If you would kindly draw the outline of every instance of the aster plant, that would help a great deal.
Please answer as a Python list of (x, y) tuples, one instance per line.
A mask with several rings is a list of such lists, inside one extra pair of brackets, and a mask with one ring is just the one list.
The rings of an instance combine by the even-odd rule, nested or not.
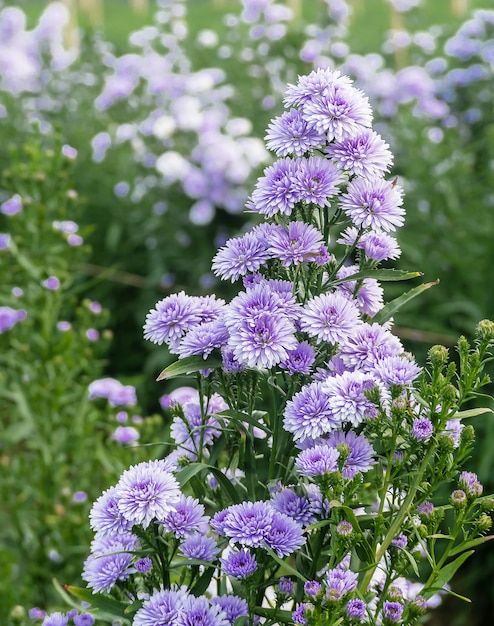
[(392, 331), (392, 317), (403, 304), (432, 285), (423, 284), (385, 304), (381, 281), (412, 279), (419, 274), (380, 267), (400, 254), (393, 233), (404, 223), (403, 194), (397, 181), (386, 178), (393, 159), (387, 144), (372, 130), (372, 110), (365, 95), (337, 71), (319, 69), (288, 86), (285, 98), (286, 112), (269, 124), (266, 144), (280, 158), (261, 175), (246, 208), (265, 219), (246, 234), (228, 241), (213, 258), (213, 272), (224, 280), (243, 283), (238, 294), (228, 303), (214, 296), (194, 297), (182, 292), (164, 298), (146, 315), (144, 338), (166, 347), (179, 358), (159, 375), (158, 381), (189, 374), (197, 385), (170, 394), (171, 442), (168, 456), (131, 466), (93, 505), (89, 523), (96, 534), (82, 574), (88, 589), (67, 587), (71, 595), (89, 602), (95, 615), (140, 626), (201, 624), (215, 626), (250, 624), (414, 624), (447, 592), (451, 578), (476, 547), (487, 540), (494, 506), (474, 473), (463, 468), (473, 444), (474, 431), (464, 420), (490, 410), (470, 404), (489, 381), (483, 370), (494, 341), (494, 323), (480, 321), (473, 344), (461, 337), (454, 361), (443, 346), (432, 347), (425, 367), (419, 366)]

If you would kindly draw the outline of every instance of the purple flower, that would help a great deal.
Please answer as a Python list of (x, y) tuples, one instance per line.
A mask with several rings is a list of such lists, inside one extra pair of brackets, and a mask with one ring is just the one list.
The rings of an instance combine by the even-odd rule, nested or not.
[(404, 534), (400, 534), (391, 541), (391, 545), (392, 545), (398, 548), (403, 549), (407, 546), (407, 538)]
[(264, 539), (266, 545), (274, 551), (280, 557), (287, 556), (302, 546), (306, 540), (304, 536), (302, 526), (292, 518), (277, 511), (274, 511), (270, 527)]
[(315, 350), (306, 340), (297, 345), (294, 349), (287, 350), (287, 358), (280, 363), (280, 368), (287, 369), (290, 375), (297, 373), (301, 373), (307, 375), (311, 373), (312, 366), (315, 360)]
[(196, 597), (192, 595), (187, 595), (182, 604), (181, 610), (178, 615), (176, 621), (172, 621), (167, 623), (173, 623), (177, 626), (230, 626), (230, 624), (225, 618), (225, 614), (218, 605), (211, 605), (205, 596)]
[(80, 615), (76, 615), (73, 617), (74, 625), (77, 626), (91, 626), (95, 623), (95, 619), (91, 614), (87, 613), (81, 613)]
[(96, 532), (103, 534), (108, 534), (119, 535), (124, 532), (132, 530), (132, 523), (123, 516), (120, 511), (118, 505), (119, 496), (115, 487), (110, 487), (95, 501), (89, 515), (91, 528)]
[(347, 246), (353, 246), (356, 242), (356, 247), (364, 252), (367, 258), (378, 262), (389, 259), (395, 259), (399, 257), (401, 253), (398, 243), (395, 238), (381, 231), (374, 230), (363, 233), (358, 241), (359, 230), (354, 227), (348, 227), (337, 241), (337, 242)]
[(227, 620), (233, 626), (236, 620), (240, 617), (248, 617), (249, 613), (247, 604), (245, 600), (234, 595), (224, 595), (211, 598), (211, 604), (216, 605), (224, 612)]
[(295, 586), (291, 579), (285, 577), (281, 577), (278, 582), (277, 590), (278, 594), (286, 595), (290, 595), (293, 593)]
[(460, 487), (464, 489), (468, 496), (473, 497), (478, 497), (483, 493), (483, 488), (481, 484), (478, 480), (477, 476), (474, 472), (462, 471), (459, 477), (458, 483)]
[(60, 281), (57, 277), (53, 276), (51, 276), (42, 282), (42, 285), (46, 288), (50, 290), (58, 290), (60, 287)]
[(197, 532), (194, 532), (187, 535), (180, 546), (179, 550), (187, 559), (196, 559), (210, 562), (215, 560), (218, 552), (218, 548), (215, 540), (202, 534)]
[(404, 386), (410, 385), (415, 378), (419, 375), (422, 369), (412, 359), (405, 356), (390, 356), (379, 360), (373, 370), (380, 380), (386, 384), (390, 384)]
[(27, 317), (26, 311), (22, 310), (17, 310), (12, 308), (8, 306), (0, 306), (0, 334), (5, 332), (13, 327), (20, 321), (21, 321)]
[(324, 69), (320, 68), (307, 75), (300, 76), (297, 85), (288, 84), (284, 100), (285, 105), (290, 106), (294, 106), (303, 105), (314, 97), (323, 94), (327, 87), (330, 86), (341, 88), (346, 87), (350, 87), (352, 82), (348, 76), (343, 75), (337, 70)]
[(275, 510), (288, 516), (296, 521), (300, 524), (307, 525), (312, 523), (315, 519), (312, 505), (306, 496), (299, 496), (294, 490), (284, 486), (280, 491), (275, 492), (272, 496), (271, 503)]
[(279, 259), (283, 266), (297, 265), (306, 262), (313, 261), (319, 256), (321, 248), (324, 245), (321, 233), (314, 227), (308, 224), (296, 221), (291, 221), (288, 226), (288, 230), (281, 226), (272, 230), (272, 232), (268, 250), (271, 257)]
[(144, 338), (149, 340), (154, 343), (159, 345), (166, 343), (172, 352), (176, 350), (181, 339), (188, 330), (201, 322), (200, 309), (197, 299), (187, 295), (183, 291), (178, 294), (173, 294), (157, 302), (154, 308), (147, 314), (144, 326)]
[(177, 350), (178, 355), (181, 358), (193, 355), (202, 355), (205, 360), (214, 349), (218, 349), (222, 347), (227, 343), (229, 336), (228, 330), (224, 324), (223, 320), (215, 320), (215, 321), (203, 323), (190, 329), (181, 340)]
[(81, 503), (86, 501), (88, 497), (88, 496), (87, 492), (83, 491), (75, 491), (72, 497), (73, 502), (77, 503)]
[(224, 401), (219, 394), (213, 394), (204, 407), (202, 412), (198, 399), (192, 399), (184, 403), (182, 407), (183, 413), (183, 418), (177, 415), (174, 419), (171, 428), (171, 436), (180, 446), (195, 455), (200, 445), (208, 445), (212, 443), (215, 437), (220, 435), (219, 425), (213, 414), (226, 410), (228, 406)]
[(418, 513), (423, 516), (427, 518), (431, 516), (434, 510), (434, 506), (432, 502), (428, 501), (424, 501), (426, 502), (421, 503), (417, 508)]
[(235, 578), (242, 579), (247, 577), (254, 573), (257, 569), (257, 563), (254, 555), (246, 548), (242, 548), (239, 552), (229, 552), (226, 558), (221, 559), (222, 568), (225, 573)]
[(111, 406), (134, 406), (137, 402), (136, 393), (135, 388), (131, 385), (124, 385), (114, 378), (106, 377), (108, 378), (98, 379), (92, 382), (88, 387), (89, 399), (102, 398), (107, 398)]
[(325, 581), (326, 587), (325, 596), (328, 601), (338, 601), (345, 595), (355, 590), (357, 586), (357, 582), (358, 578), (357, 574), (347, 569), (335, 568), (327, 572)]
[(346, 520), (342, 520), (337, 524), (336, 528), (336, 532), (339, 536), (344, 537), (348, 537), (352, 534), (353, 530), (353, 527), (351, 523)]
[(350, 619), (363, 620), (366, 615), (366, 605), (362, 600), (358, 599), (352, 599), (347, 603), (346, 610), (347, 615)]
[(401, 603), (392, 601), (385, 601), (383, 607), (383, 613), (384, 617), (388, 619), (391, 622), (396, 623), (400, 623), (404, 607)]
[(404, 224), (404, 210), (402, 206), (402, 189), (396, 183), (377, 178), (370, 179), (356, 178), (349, 183), (346, 194), (341, 197), (341, 206), (343, 210), (357, 227), (371, 228), (375, 230), (392, 231)]
[(66, 626), (68, 623), (68, 619), (65, 614), (60, 612), (56, 612), (45, 616), (41, 626)]
[[(354, 280), (347, 280), (337, 286), (336, 291), (349, 299), (355, 301), (360, 311), (372, 317), (384, 306), (383, 297), (383, 291), (376, 279), (370, 278), (365, 278), (358, 283)], [(350, 277), (359, 271), (358, 266), (343, 266), (337, 273), (337, 278), (340, 279)]]
[(304, 450), (299, 454), (296, 460), (296, 466), (300, 474), (304, 476), (323, 476), (324, 474), (334, 472), (338, 470), (338, 460), (340, 453), (336, 448), (326, 443), (321, 443)]
[(365, 392), (373, 390), (378, 382), (371, 376), (359, 371), (353, 372), (344, 372), (343, 374), (328, 378), (322, 386), (323, 391), (328, 397), (328, 406), (334, 421), (341, 425), (345, 423), (350, 423), (354, 426), (358, 426), (365, 419), (374, 417), (376, 414), (376, 406), (366, 397)]
[(307, 302), (302, 312), (300, 320), (300, 328), (310, 336), (317, 338), (318, 343), (325, 341), (332, 343), (337, 343), (346, 339), (348, 335), (352, 333), (360, 322), (359, 317), (359, 311), (352, 301), (338, 293), (328, 293), (316, 296)]
[(19, 194), (15, 194), (14, 196), (0, 204), (0, 212), (8, 216), (12, 216), (20, 212), (23, 209), (21, 196)]
[(267, 167), (264, 171), (264, 176), (258, 179), (255, 190), (247, 204), (247, 208), (264, 215), (268, 218), (270, 218), (279, 213), (289, 216), (292, 212), (295, 205), (298, 200), (298, 191), (294, 188), (295, 166), (295, 162), (289, 158), (285, 158), (277, 161), (271, 166)]
[(110, 437), (114, 440), (119, 444), (126, 445), (133, 443), (139, 439), (140, 435), (139, 431), (135, 428), (131, 426), (118, 426)]
[(0, 250), (4, 250), (8, 248), (10, 245), (11, 238), (10, 234), (6, 233), (0, 233)]
[(43, 610), (38, 607), (34, 607), (29, 610), (29, 617), (34, 620), (42, 619), (47, 616), (46, 615), (46, 611)]
[(142, 607), (138, 609), (135, 614), (133, 622), (134, 626), (154, 626), (175, 623), (182, 609), (183, 604), (187, 596), (187, 592), (182, 589), (179, 590), (169, 589), (156, 590), (147, 600), (144, 600)]
[(387, 172), (392, 164), (393, 158), (388, 145), (375, 131), (368, 129), (364, 129), (361, 133), (333, 143), (326, 148), (326, 154), (335, 160), (338, 166), (352, 174), (369, 178), (376, 176), (380, 176)]
[(305, 386), (287, 402), (284, 414), (284, 428), (289, 432), (293, 433), (295, 440), (314, 439), (327, 432), (340, 426), (340, 422), (334, 415), (330, 405), (330, 399), (327, 393), (325, 393), (322, 382), (314, 382)]
[(144, 557), (137, 559), (134, 564), (136, 571), (143, 574), (148, 573), (152, 568), (152, 562), (150, 558), (148, 557)]
[(346, 432), (340, 430), (331, 432), (326, 440), (327, 444), (333, 446), (338, 449), (344, 458), (342, 473), (343, 477), (347, 479), (352, 479), (359, 473), (366, 473), (375, 463), (373, 456), (375, 452), (373, 448), (364, 435), (358, 435), (352, 430)]
[(173, 503), (171, 509), (165, 516), (162, 521), (165, 531), (174, 533), (176, 537), (183, 537), (195, 531), (200, 531), (207, 522), (209, 517), (204, 515), (205, 508), (197, 499), (181, 494), (177, 502)]
[(426, 442), (430, 439), (433, 433), (433, 426), (430, 420), (426, 418), (414, 418), (411, 430), (411, 437), (417, 441)]
[(309, 603), (301, 603), (296, 610), (292, 612), (292, 619), (294, 623), (303, 626), (307, 625), (307, 618), (304, 616), (306, 609), (310, 609), (312, 605)]
[(93, 593), (105, 592), (109, 592), (114, 585), (120, 580), (125, 580), (136, 571), (132, 565), (133, 556), (131, 550), (135, 549), (137, 545), (136, 538), (120, 536), (119, 537), (107, 536), (103, 538), (96, 537), (92, 545), (92, 552), (85, 562), (82, 577), (87, 582), (87, 586), (93, 590)]
[(330, 204), (328, 198), (338, 194), (339, 190), (338, 185), (342, 182), (340, 170), (330, 161), (324, 158), (314, 156), (306, 159), (301, 158), (294, 161), (295, 171), (294, 189), (297, 194), (297, 201), (301, 200), (307, 203), (313, 203), (324, 208)]
[(73, 160), (77, 157), (77, 150), (73, 147), (65, 143), (62, 147), (61, 151), (63, 155), (67, 157), (68, 159)]
[(453, 442), (454, 448), (456, 448), (460, 445), (461, 435), (464, 425), (460, 419), (451, 419), (446, 422), (444, 431), (441, 433), (450, 437)]
[(223, 515), (219, 516), (217, 513), (213, 519), (217, 522), (221, 518), (221, 524), (217, 528), (218, 532), (242, 544), (255, 547), (259, 547), (265, 540), (267, 535), (271, 530), (275, 511), (269, 503), (260, 501), (256, 502), (245, 502), (228, 507)]
[(118, 506), (121, 513), (126, 519), (134, 524), (141, 524), (146, 528), (153, 519), (162, 520), (179, 499), (180, 493), (178, 483), (173, 475), (166, 469), (167, 465), (162, 461), (149, 461), (132, 466), (122, 474), (116, 486), (116, 490), (118, 497)]
[(303, 117), (301, 110), (292, 108), (280, 116), (273, 119), (269, 124), (265, 138), (267, 148), (275, 152), (278, 157), (284, 157), (293, 154), (299, 157), (312, 148), (321, 146), (325, 141), (325, 136), (308, 127), (307, 123)]
[(213, 260), (212, 268), (215, 274), (225, 280), (229, 279), (233, 282), (242, 276), (249, 272), (255, 272), (265, 265), (270, 256), (266, 241), (255, 232), (250, 232), (241, 237), (231, 239), (227, 241), (226, 245), (217, 252)]
[(309, 127), (321, 134), (325, 134), (328, 141), (335, 139), (340, 141), (357, 134), (372, 125), (372, 111), (367, 98), (361, 91), (350, 86), (337, 84), (327, 86), (321, 93), (313, 96), (303, 104), (303, 116)]
[(403, 353), (403, 348), (398, 338), (393, 335), (390, 331), (376, 323), (372, 324), (363, 323), (356, 330), (347, 340), (342, 346), (339, 354), (346, 367), (364, 372), (372, 372), (377, 365), (379, 361), (387, 357), (397, 356)]

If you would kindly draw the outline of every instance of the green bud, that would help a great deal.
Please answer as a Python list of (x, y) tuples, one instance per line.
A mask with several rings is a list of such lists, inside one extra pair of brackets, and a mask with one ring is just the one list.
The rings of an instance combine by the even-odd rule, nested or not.
[(463, 429), (461, 433), (461, 443), (464, 444), (468, 444), (474, 441), (475, 437), (475, 431), (473, 426), (472, 425), (468, 425), (463, 428)]
[(442, 404), (449, 406), (455, 403), (457, 399), (457, 390), (455, 386), (450, 383), (443, 388), (442, 393)]
[(458, 340), (457, 344), (457, 348), (460, 355), (460, 356), (467, 357), (469, 353), (470, 347), (470, 345), (467, 339), (463, 336), (461, 336)]
[(494, 322), (488, 319), (484, 319), (479, 322), (476, 328), (476, 335), (479, 340), (488, 344), (494, 342)]
[(479, 533), (483, 534), (484, 533), (488, 531), (491, 527), (492, 525), (492, 521), (491, 517), (487, 513), (483, 512), (476, 521), (476, 523)]
[(494, 511), (494, 497), (487, 497), (482, 500), (482, 508), (486, 511)]
[(16, 605), (11, 609), (10, 614), (10, 618), (14, 623), (19, 624), (23, 622), (26, 616), (26, 612), (25, 608), (20, 605)]
[(428, 353), (428, 359), (432, 366), (436, 368), (441, 368), (448, 362), (449, 358), (449, 353), (448, 349), (444, 346), (440, 345), (436, 345), (431, 347)]

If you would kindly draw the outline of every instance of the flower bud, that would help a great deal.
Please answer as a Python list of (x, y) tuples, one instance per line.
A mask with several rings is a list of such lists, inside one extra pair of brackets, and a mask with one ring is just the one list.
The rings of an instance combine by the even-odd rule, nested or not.
[(453, 491), (450, 498), (452, 503), (455, 508), (460, 509), (465, 508), (467, 501), (467, 497), (464, 491), (460, 489)]
[(484, 319), (479, 322), (476, 328), (476, 335), (480, 341), (489, 344), (494, 342), (494, 322), (488, 319)]
[(487, 513), (483, 512), (476, 521), (476, 525), (479, 533), (482, 534), (486, 532), (491, 528), (492, 524), (492, 519)]
[(25, 617), (26, 617), (26, 612), (24, 608), (20, 605), (16, 605), (11, 609), (10, 613), (10, 617), (11, 621), (15, 624), (19, 624), (23, 622)]
[(428, 359), (434, 368), (442, 368), (448, 361), (449, 357), (449, 353), (447, 348), (441, 345), (436, 345), (431, 347), (428, 353)]

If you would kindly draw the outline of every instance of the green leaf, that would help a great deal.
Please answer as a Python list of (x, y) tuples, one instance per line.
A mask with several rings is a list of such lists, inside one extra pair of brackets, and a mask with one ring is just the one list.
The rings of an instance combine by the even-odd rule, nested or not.
[(300, 572), (292, 567), (281, 558), (270, 548), (264, 543), (263, 547), (268, 553), (282, 568), (282, 574), (290, 574), (298, 578), (304, 582), (306, 582), (307, 578), (303, 576)]
[(441, 569), (438, 574), (436, 579), (434, 581), (434, 587), (427, 590), (422, 594), (426, 598), (430, 598), (437, 590), (443, 590), (445, 586), (451, 579), (456, 572), (461, 566), (474, 552), (474, 550), (468, 550), (470, 551), (464, 552), (453, 561)]
[(70, 594), (83, 601), (90, 603), (92, 609), (96, 608), (112, 619), (116, 618), (125, 620), (128, 624), (128, 618), (126, 614), (127, 605), (121, 603), (114, 599), (105, 596), (101, 594), (94, 594), (88, 589), (78, 587), (69, 585), (64, 585), (64, 589)]
[(226, 410), (216, 414), (220, 417), (227, 417), (231, 420), (238, 424), (241, 424), (245, 422), (264, 431), (269, 435), (271, 434), (271, 430), (263, 423), (259, 420), (267, 413), (264, 411), (255, 411), (250, 415), (241, 411), (230, 410)]
[(211, 581), (213, 575), (215, 571), (215, 567), (210, 567), (205, 570), (191, 590), (192, 593), (197, 596), (204, 594), (208, 587)]
[(367, 270), (364, 270), (340, 279), (329, 282), (332, 287), (346, 282), (368, 278), (373, 278), (377, 280), (385, 282), (409, 280), (422, 276), (422, 272), (388, 269), (371, 269)]
[(220, 484), (221, 487), (227, 492), (232, 503), (238, 504), (243, 500), (242, 496), (238, 489), (234, 486), (224, 473), (217, 468), (203, 463), (191, 463), (182, 469), (177, 475), (177, 480), (182, 487), (200, 472), (205, 470), (213, 474)]
[(156, 380), (158, 381), (170, 379), (174, 377), (199, 371), (209, 369), (216, 369), (222, 366), (222, 361), (218, 356), (212, 355), (205, 359), (199, 355), (193, 355), (195, 356), (186, 357), (171, 364), (160, 373)]
[(268, 618), (272, 623), (280, 622), (287, 623), (293, 623), (292, 618), (292, 613), (289, 611), (273, 608), (268, 608), (255, 606), (254, 613), (257, 615)]
[(440, 283), (438, 278), (436, 281), (422, 284), (401, 295), (388, 303), (372, 318), (372, 322), (375, 322), (381, 324), (393, 317), (395, 313), (410, 301), (428, 289)]
[(474, 548), (490, 540), (494, 539), (494, 534), (489, 536), (484, 536), (468, 541), (452, 550), (451, 549), (450, 555), (451, 557), (466, 550)]
[(485, 407), (480, 408), (475, 408), (458, 412), (453, 415), (451, 419), (465, 419), (473, 417), (487, 413), (494, 413), (492, 409)]

